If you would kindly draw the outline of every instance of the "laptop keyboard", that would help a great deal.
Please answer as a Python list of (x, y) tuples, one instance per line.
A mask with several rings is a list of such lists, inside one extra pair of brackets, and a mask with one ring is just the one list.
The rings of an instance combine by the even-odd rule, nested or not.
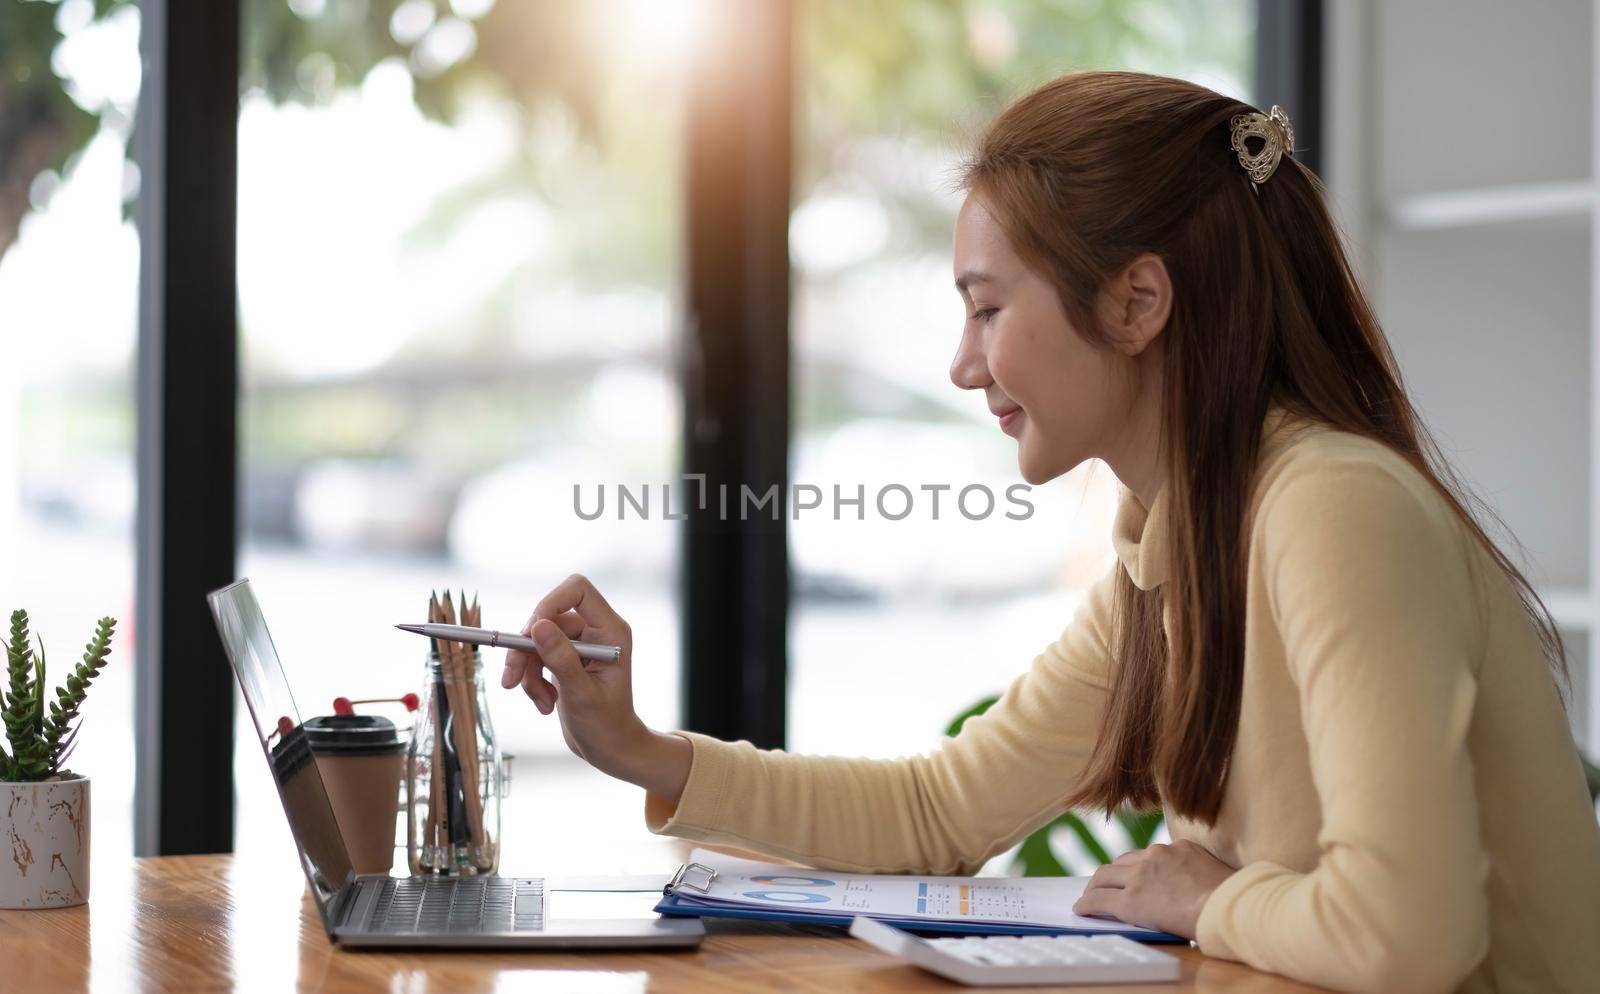
[(475, 877), (418, 876), (383, 880), (373, 911), (369, 932), (390, 935), (421, 934), (485, 934), (541, 930), (543, 926), (543, 880), (506, 878), (497, 876)]

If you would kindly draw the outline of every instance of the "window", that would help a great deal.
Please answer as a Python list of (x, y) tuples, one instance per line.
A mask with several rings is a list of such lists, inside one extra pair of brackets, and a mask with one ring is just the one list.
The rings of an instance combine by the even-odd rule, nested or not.
[(95, 876), (126, 873), (133, 850), (132, 828), (134, 652), (134, 360), (140, 244), (129, 215), (139, 176), (125, 155), (140, 84), (139, 13), (131, 3), (111, 3), (99, 18), (91, 0), (67, 0), (58, 4), (14, 3), (0, 7), (0, 106), (4, 106), (4, 139), (0, 139), (0, 176), (33, 178), (0, 186), (0, 331), (4, 336), (5, 375), (0, 376), (0, 564), (0, 606), (7, 617), (18, 607), (28, 609), (37, 647), (41, 636), (48, 660), (47, 684), (58, 686), (78, 659), (100, 616), (119, 618), (110, 662), (89, 691), (76, 748), (67, 766), (92, 778), (95, 825), (91, 871)]
[[(334, 696), (398, 696), (420, 682), (422, 646), (387, 626), (417, 616), (429, 590), (476, 584), (488, 624), (518, 626), (538, 596), (574, 568), (592, 574), (636, 630), (636, 701), (650, 724), (673, 727), (679, 719), (680, 523), (661, 514), (660, 490), (681, 468), (681, 395), (674, 362), (684, 242), (684, 78), (708, 4), (615, 0), (578, 5), (416, 0), (340, 5), (320, 0), (245, 0), (239, 116), (238, 254), (242, 572), (256, 581), (305, 714), (326, 713)], [(824, 504), (791, 522), (790, 748), (881, 755), (927, 748), (959, 709), (1002, 686), (1064, 625), (1082, 588), (1112, 562), (1106, 536), (1115, 495), (1110, 471), (1089, 467), (1032, 494), (1029, 521), (1004, 518), (1015, 455), (980, 405), (945, 379), (961, 305), (949, 285), (949, 234), (958, 200), (948, 185), (962, 142), (1012, 95), (1071, 68), (1114, 64), (1190, 76), (1226, 92), (1246, 93), (1255, 6), (1242, 0), (1058, 5), (982, 2), (795, 0), (792, 483), (819, 488)], [(70, 648), (101, 613), (123, 619), (113, 663), (90, 701), (77, 763), (99, 778), (99, 811), (126, 810), (130, 794), (133, 643), (134, 355), (138, 240), (127, 209), (140, 181), (124, 155), (140, 78), (138, 8), (131, 0), (13, 3), (0, 14), (0, 66), (7, 96), (46, 91), (69, 136), (35, 167), (15, 162), (24, 142), (0, 142), (0, 163), (39, 175), (0, 209), (0, 318), (18, 374), (0, 383), (0, 486), (0, 553), (29, 567), (0, 574), (7, 604), (27, 604), (49, 644)], [(638, 842), (634, 793), (583, 772), (567, 755), (556, 725), (513, 694), (492, 694), (502, 745), (520, 758), (508, 818), (531, 813), (559, 788), (597, 792), (585, 804), (615, 805), (619, 837)], [(239, 847), (247, 852), (282, 825), (253, 740), (239, 747)], [(617, 520), (619, 487), (655, 487), (654, 514)], [(127, 819), (101, 817), (97, 860), (127, 854)], [(970, 522), (956, 502), (970, 483), (996, 495), (996, 511)], [(910, 513), (890, 522), (875, 501), (888, 483), (908, 488)], [(576, 514), (574, 488), (611, 501), (595, 522)], [(833, 485), (866, 504), (833, 517)], [(920, 688), (906, 706), (882, 707), (904, 685)]]
[[(950, 236), (961, 200), (952, 183), (964, 146), (1008, 100), (1068, 70), (1114, 66), (1181, 76), (1248, 99), (1254, 5), (1240, 0), (1125, 4), (945, 3), (916, 0), (872, 5), (814, 0), (797, 4), (798, 70), (797, 177), (790, 235), (795, 281), (793, 320), (796, 416), (790, 461), (794, 482), (819, 486), (823, 506), (799, 513), (789, 535), (796, 588), (791, 617), (789, 747), (799, 751), (889, 756), (931, 749), (951, 719), (984, 696), (998, 694), (1068, 623), (1080, 597), (1115, 561), (1109, 540), (1118, 487), (1110, 470), (1096, 461), (1022, 496), (1032, 513), (1009, 501), (1007, 487), (1019, 482), (1014, 441), (998, 432), (980, 394), (958, 390), (947, 378), (964, 311), (952, 283)], [(864, 486), (866, 507), (834, 507), (834, 485), (851, 498)], [(976, 486), (965, 506), (957, 506), (962, 489)]]
[[(669, 482), (679, 466), (680, 394), (668, 362), (679, 245), (682, 24), (647, 0), (576, 5), (473, 2), (372, 4), (365, 19), (343, 4), (247, 0), (239, 129), (239, 284), (243, 364), (241, 425), (245, 535), (240, 572), (255, 581), (304, 716), (330, 713), (333, 697), (395, 697), (420, 688), (426, 643), (389, 626), (423, 619), (430, 591), (473, 585), (489, 626), (518, 629), (541, 596), (573, 570), (589, 573), (635, 628), (637, 702), (647, 722), (668, 727), (678, 722), (677, 524), (658, 513), (617, 520), (616, 487)], [(633, 790), (591, 773), (566, 751), (557, 721), (498, 685), (500, 652), (486, 653), (492, 718), (518, 784), (505, 808), (507, 845), (546, 845), (548, 831), (596, 834), (589, 807), (583, 825), (556, 825), (538, 814), (567, 783), (629, 808), (611, 824), (639, 844)], [(255, 742), (238, 737), (239, 852), (283, 830)], [(589, 522), (575, 514), (575, 486), (589, 512), (603, 488), (607, 512)]]

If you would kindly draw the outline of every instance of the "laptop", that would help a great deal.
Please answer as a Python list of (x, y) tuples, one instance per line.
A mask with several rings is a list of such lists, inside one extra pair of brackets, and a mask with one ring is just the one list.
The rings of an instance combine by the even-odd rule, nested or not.
[(311, 891), (331, 942), (352, 947), (697, 947), (705, 932), (699, 919), (662, 917), (649, 910), (658, 894), (641, 904), (639, 894), (547, 891), (543, 879), (492, 875), (395, 877), (356, 874), (324, 785), (310, 755), (296, 707), (261, 610), (247, 579), (208, 594), (208, 601), (282, 801)]

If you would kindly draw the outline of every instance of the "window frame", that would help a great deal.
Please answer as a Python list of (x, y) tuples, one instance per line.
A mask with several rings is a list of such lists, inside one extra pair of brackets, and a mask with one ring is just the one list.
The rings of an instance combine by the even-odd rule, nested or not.
[(238, 329), (236, 309), (236, 220), (240, 5), (238, 0), (145, 0), (140, 4), (142, 77), (133, 147), (143, 177), (137, 207), (140, 253), (136, 402), (135, 606), (138, 662), (135, 679), (135, 855), (229, 852), (233, 849), (234, 678), (226, 662), (204, 595), (236, 578)]

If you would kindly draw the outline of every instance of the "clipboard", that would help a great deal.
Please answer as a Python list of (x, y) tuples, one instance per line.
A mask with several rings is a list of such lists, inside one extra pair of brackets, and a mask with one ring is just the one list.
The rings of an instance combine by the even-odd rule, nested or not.
[[(694, 860), (681, 865), (663, 889), (663, 897), (652, 909), (663, 915), (679, 917), (706, 917), (840, 926), (848, 928), (858, 914), (816, 910), (782, 909), (714, 898), (710, 892), (719, 875), (718, 869)], [(1190, 940), (1168, 933), (1145, 929), (1131, 935), (1125, 927), (1089, 928), (986, 921), (962, 918), (934, 919), (861, 912), (860, 917), (865, 917), (916, 933), (974, 935), (1081, 935), (1121, 934), (1141, 942), (1165, 944), (1188, 944)]]

